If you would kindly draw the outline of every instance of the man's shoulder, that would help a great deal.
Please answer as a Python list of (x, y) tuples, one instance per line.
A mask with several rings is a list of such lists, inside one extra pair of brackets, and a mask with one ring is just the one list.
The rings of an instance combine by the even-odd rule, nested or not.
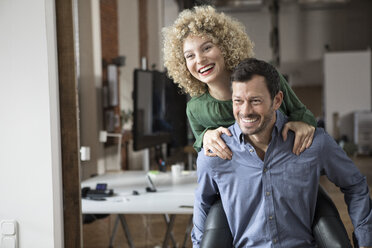
[(330, 148), (337, 148), (341, 149), (337, 144), (333, 137), (332, 137), (322, 128), (317, 127), (315, 131), (311, 148), (315, 149), (320, 152), (324, 152)]
[(211, 168), (212, 169), (215, 167), (221, 166), (221, 165), (229, 162), (229, 160), (225, 160), (217, 156), (213, 157), (208, 156), (204, 154), (204, 148), (202, 148), (200, 152), (198, 154), (197, 161), (197, 165), (198, 169), (201, 167)]
[[(198, 153), (197, 164), (199, 168), (199, 165), (204, 166), (206, 165), (211, 168), (217, 167), (230, 162), (230, 160), (225, 160), (217, 156), (215, 157), (210, 157), (204, 154), (204, 148), (202, 148), (202, 150)], [(234, 147), (236, 146), (237, 142), (236, 131), (234, 128), (234, 124), (228, 127), (232, 135), (233, 136), (229, 136), (225, 134), (222, 134), (221, 137), (230, 149), (234, 154)]]
[(324, 142), (324, 141), (332, 138), (323, 128), (317, 127), (315, 131), (313, 140), (319, 142)]
[(225, 134), (222, 134), (221, 137), (228, 146), (232, 145), (237, 142), (238, 139), (239, 141), (239, 135), (241, 135), (237, 132), (240, 130), (237, 130), (238, 127), (236, 123), (235, 123), (226, 128), (228, 128), (232, 135), (233, 136), (229, 136)]

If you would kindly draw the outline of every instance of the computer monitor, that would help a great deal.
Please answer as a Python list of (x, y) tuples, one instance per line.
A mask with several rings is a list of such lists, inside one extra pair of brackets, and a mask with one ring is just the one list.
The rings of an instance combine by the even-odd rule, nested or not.
[(165, 72), (136, 69), (134, 72), (133, 99), (133, 118), (133, 148), (135, 151), (153, 147), (167, 143), (169, 148), (184, 146), (187, 144), (187, 127), (186, 108), (187, 96), (179, 93), (179, 88), (174, 84), (172, 80), (167, 77)]

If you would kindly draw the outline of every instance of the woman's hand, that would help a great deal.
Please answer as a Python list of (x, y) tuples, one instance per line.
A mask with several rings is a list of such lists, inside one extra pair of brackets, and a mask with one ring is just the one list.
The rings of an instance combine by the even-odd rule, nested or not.
[(203, 138), (203, 142), (204, 154), (208, 156), (213, 157), (217, 156), (223, 159), (231, 159), (232, 157), (232, 153), (225, 143), (221, 138), (221, 136), (223, 133), (229, 136), (231, 136), (230, 132), (227, 128), (221, 127), (218, 128), (213, 130), (209, 130), (205, 132)]
[(293, 149), (293, 153), (297, 155), (298, 155), (311, 146), (312, 143), (315, 130), (315, 127), (312, 126), (306, 123), (297, 121), (294, 121), (286, 123), (283, 129), (282, 134), (284, 141), (287, 139), (287, 134), (289, 130), (291, 130), (295, 132), (295, 137)]

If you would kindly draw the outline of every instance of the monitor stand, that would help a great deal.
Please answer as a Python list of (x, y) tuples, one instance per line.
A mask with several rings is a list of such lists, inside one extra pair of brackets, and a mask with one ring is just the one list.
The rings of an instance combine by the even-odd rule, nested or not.
[(150, 150), (151, 149), (147, 148), (143, 150), (143, 170), (147, 172), (150, 170)]

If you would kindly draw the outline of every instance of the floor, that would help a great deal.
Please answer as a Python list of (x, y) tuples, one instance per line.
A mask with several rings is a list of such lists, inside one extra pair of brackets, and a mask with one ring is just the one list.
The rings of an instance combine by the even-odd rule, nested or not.
[[(136, 248), (148, 248), (161, 247), (166, 228), (163, 215), (127, 215), (126, 217), (132, 236), (134, 244)], [(84, 248), (107, 248), (109, 243), (111, 231), (112, 231), (116, 216), (112, 215), (110, 216), (96, 221), (90, 224), (85, 224), (83, 227), (84, 243)], [(347, 208), (343, 199), (343, 195), (336, 186), (331, 183), (324, 177), (321, 178), (321, 183), (333, 200), (337, 207), (350, 237), (352, 233), (353, 229), (350, 219), (347, 212)], [(372, 157), (356, 157), (352, 159), (360, 170), (367, 178), (369, 185), (371, 197), (372, 197)], [(177, 247), (181, 247), (184, 239), (184, 235), (190, 216), (186, 215), (178, 215), (175, 222), (174, 231), (175, 239), (178, 245)], [(129, 247), (126, 240), (124, 233), (121, 227), (120, 227), (115, 238), (114, 243), (114, 248), (124, 248)], [(192, 247), (189, 239), (186, 247)]]
[[(162, 247), (162, 244), (165, 233), (166, 227), (163, 215), (126, 215), (125, 217), (132, 235), (133, 243), (136, 248), (149, 248)], [(109, 247), (110, 237), (114, 224), (116, 215), (112, 215), (108, 217), (83, 226), (83, 230), (84, 248), (105, 248)], [(176, 218), (173, 231), (176, 242), (178, 247), (182, 247), (185, 236), (184, 234), (191, 215), (178, 215)], [(113, 243), (115, 248), (124, 248), (129, 247), (122, 228), (119, 227)], [(188, 238), (186, 247), (192, 247), (190, 239)]]

